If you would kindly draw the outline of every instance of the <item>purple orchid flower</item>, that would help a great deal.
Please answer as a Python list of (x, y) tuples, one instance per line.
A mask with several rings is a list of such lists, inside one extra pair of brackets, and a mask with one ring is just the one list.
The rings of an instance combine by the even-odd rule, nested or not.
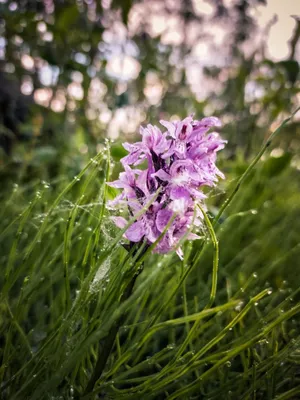
[[(151, 205), (126, 231), (124, 235), (131, 243), (139, 243), (145, 241), (149, 245), (155, 242), (164, 231), (167, 225), (171, 224), (153, 251), (159, 253), (167, 253), (175, 249), (181, 259), (183, 255), (182, 249), (178, 247), (180, 240), (185, 237), (189, 240), (194, 240), (200, 237), (190, 231), (191, 226), (201, 227), (203, 217), (196, 204), (203, 201), (206, 197), (200, 189), (204, 186), (214, 186), (220, 177), (224, 178), (224, 174), (215, 166), (217, 152), (224, 148), (226, 141), (222, 140), (216, 132), (207, 134), (212, 127), (220, 127), (221, 123), (217, 117), (208, 117), (198, 121), (189, 116), (181, 121), (171, 122), (161, 120), (161, 124), (167, 129), (164, 133), (157, 127), (149, 124), (146, 128), (141, 128), (142, 141), (132, 144), (126, 143), (122, 146), (130, 153), (121, 160), (125, 171), (120, 173), (119, 179), (108, 184), (113, 187), (123, 189), (122, 193), (110, 202), (110, 206), (116, 209), (125, 206), (133, 217), (143, 209), (158, 189), (161, 189), (156, 199)], [(118, 216), (112, 218), (118, 228), (124, 228), (128, 222), (125, 218)], [(141, 164), (147, 162), (147, 168), (143, 170), (129, 167)]]
[(146, 128), (140, 127), (140, 133), (142, 136), (142, 142), (138, 142), (134, 144), (124, 143), (123, 146), (129, 153), (129, 155), (125, 156), (121, 161), (123, 165), (137, 165), (143, 162), (147, 158), (151, 162), (153, 158), (158, 158), (168, 150), (172, 141), (167, 140), (167, 133), (162, 133), (158, 127), (148, 124)]

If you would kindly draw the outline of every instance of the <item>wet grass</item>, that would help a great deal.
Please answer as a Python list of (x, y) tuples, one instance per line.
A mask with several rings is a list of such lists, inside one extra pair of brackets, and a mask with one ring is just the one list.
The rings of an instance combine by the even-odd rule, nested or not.
[[(122, 246), (122, 233), (110, 221), (106, 201), (116, 193), (104, 183), (115, 174), (108, 145), (70, 183), (60, 180), (48, 183), (37, 181), (19, 183), (1, 194), (1, 277), (0, 370), (1, 394), (3, 399), (70, 399), (75, 398), (150, 399), (294, 399), (300, 397), (300, 319), (299, 284), (300, 228), (299, 171), (291, 166), (290, 154), (261, 159), (261, 153), (250, 166), (243, 160), (223, 162), (227, 179), (211, 192), (201, 240), (185, 244), (185, 257), (181, 262), (176, 255), (153, 255), (150, 248), (138, 263), (135, 252), (128, 253)], [(104, 370), (93, 391), (87, 394), (86, 388), (94, 370), (98, 356), (112, 327), (121, 319), (122, 323)], [(123, 294), (136, 273), (138, 275), (131, 295), (124, 300)], [(269, 143), (262, 150), (268, 151)]]

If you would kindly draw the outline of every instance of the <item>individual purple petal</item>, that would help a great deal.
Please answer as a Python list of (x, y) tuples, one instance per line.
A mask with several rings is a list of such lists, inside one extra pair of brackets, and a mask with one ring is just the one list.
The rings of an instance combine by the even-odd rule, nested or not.
[(121, 159), (121, 163), (124, 165), (136, 165), (140, 164), (143, 160), (139, 152), (135, 152), (126, 156)]
[(197, 240), (202, 238), (200, 236), (196, 234), (191, 232), (191, 233), (188, 234), (187, 237), (188, 240)]
[(111, 218), (114, 222), (116, 226), (122, 229), (126, 226), (128, 222), (127, 222), (125, 218), (118, 216), (116, 217), (111, 217)]
[(142, 143), (140, 142), (136, 142), (138, 143), (133, 144), (126, 142), (121, 145), (127, 150), (127, 151), (131, 153), (140, 151), (142, 148)]
[(114, 198), (113, 200), (108, 200), (107, 202), (107, 206), (111, 208), (114, 208), (123, 204), (127, 203), (127, 200), (123, 200), (125, 199), (124, 192)]
[(176, 138), (175, 135), (176, 127), (174, 123), (168, 121), (162, 120), (160, 120), (160, 124), (164, 126), (167, 129), (170, 136), (175, 139)]
[(163, 154), (162, 154), (161, 158), (165, 160), (173, 155), (175, 151), (175, 141), (171, 141), (171, 143), (167, 151)]
[(212, 116), (211, 117), (207, 117), (203, 118), (200, 122), (201, 125), (205, 125), (211, 127), (213, 126), (220, 127), (222, 126), (222, 124), (219, 118)]
[(161, 169), (160, 170), (153, 174), (151, 175), (154, 177), (156, 177), (162, 180), (163, 181), (169, 181), (171, 178), (170, 174), (169, 174), (165, 171)]
[(186, 143), (183, 141), (179, 141), (179, 140), (175, 142), (174, 148), (174, 152), (176, 156), (180, 159), (185, 159), (186, 157)]
[(106, 184), (111, 187), (116, 188), (124, 188), (124, 182), (121, 181), (121, 180), (117, 180), (112, 182), (107, 182)]
[(202, 200), (208, 197), (204, 194), (204, 193), (197, 189), (191, 188), (190, 191), (190, 195), (192, 195), (195, 199)]
[(161, 232), (163, 231), (171, 218), (173, 214), (173, 213), (171, 210), (167, 209), (163, 209), (159, 211), (158, 212), (156, 218), (156, 223), (157, 229)]
[(134, 144), (127, 143), (123, 143), (123, 147), (129, 152), (129, 154), (121, 159), (121, 163), (125, 166), (126, 165), (131, 165), (135, 164), (136, 165), (142, 162), (145, 157), (143, 154), (144, 148), (143, 143), (139, 142)]
[(147, 185), (147, 181), (148, 171), (146, 170), (144, 170), (139, 176), (136, 181), (136, 188), (141, 190), (144, 194), (144, 196), (148, 195), (149, 193), (148, 187)]
[(145, 233), (144, 228), (142, 221), (136, 221), (138, 222), (134, 222), (127, 230), (125, 234), (126, 238), (132, 242), (138, 242), (141, 240)]
[(177, 254), (182, 261), (183, 259), (183, 255), (184, 255), (181, 247), (179, 247), (176, 251)]
[(170, 198), (173, 200), (182, 199), (189, 200), (190, 198), (190, 194), (189, 190), (182, 186), (173, 186), (170, 191)]
[(189, 136), (193, 130), (193, 126), (192, 124), (193, 120), (191, 116), (187, 117), (182, 121), (177, 124), (176, 131), (176, 139), (180, 140), (181, 141), (186, 141), (186, 140)]

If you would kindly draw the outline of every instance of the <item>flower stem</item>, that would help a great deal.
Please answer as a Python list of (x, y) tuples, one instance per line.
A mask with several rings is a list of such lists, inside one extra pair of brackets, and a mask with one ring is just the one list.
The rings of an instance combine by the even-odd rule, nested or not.
[[(99, 348), (98, 359), (92, 376), (87, 385), (83, 396), (87, 396), (89, 394), (93, 391), (95, 385), (102, 375), (115, 342), (116, 336), (126, 317), (126, 314), (122, 314), (115, 322), (110, 329), (107, 336), (101, 340), (99, 344)], [(135, 274), (129, 283), (124, 292), (121, 298), (120, 303), (125, 302), (131, 295), (133, 291), (134, 285), (139, 274), (141, 273), (142, 269), (139, 269)]]
[(204, 210), (201, 206), (202, 205), (198, 204), (198, 207), (202, 213), (209, 232), (210, 237), (213, 244), (214, 250), (213, 263), (212, 280), (212, 284), (209, 301), (205, 308), (206, 309), (207, 309), (211, 308), (215, 300), (217, 289), (217, 279), (218, 275), (219, 259), (219, 246), (217, 238), (215, 232), (214, 228), (209, 218)]

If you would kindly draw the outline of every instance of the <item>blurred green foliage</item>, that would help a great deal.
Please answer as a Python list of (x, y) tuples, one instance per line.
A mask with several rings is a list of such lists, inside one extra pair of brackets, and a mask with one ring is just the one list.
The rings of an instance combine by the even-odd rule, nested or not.
[[(222, 134), (229, 140), (228, 148), (233, 158), (238, 148), (248, 157), (257, 150), (267, 129), (273, 121), (292, 111), (299, 100), (299, 65), (296, 58), (300, 27), (298, 20), (290, 42), (290, 56), (286, 59), (275, 62), (267, 58), (266, 40), (273, 20), (262, 35), (263, 42), (254, 46), (250, 39), (259, 33), (253, 11), (259, 6), (263, 6), (265, 1), (235, 0), (229, 4), (219, 0), (210, 6), (209, 15), (193, 0), (175, 2), (158, 0), (152, 6), (146, 1), (61, 1), (54, 2), (26, 1), (7, 1), (0, 3), (0, 77), (3, 83), (0, 93), (0, 122), (3, 127), (0, 133), (0, 141), (4, 150), (23, 162), (29, 149), (42, 146), (71, 147), (73, 155), (76, 150), (86, 151), (82, 145), (86, 145), (90, 154), (94, 156), (97, 147), (109, 133), (110, 137), (125, 136), (136, 131), (140, 122), (154, 121), (176, 115), (182, 118), (193, 111), (197, 117), (214, 114), (221, 117), (225, 126)], [(292, 129), (292, 138), (284, 134), (279, 141), (280, 146), (294, 153), (299, 146), (299, 123), (295, 122)], [(226, 45), (216, 51), (213, 37), (205, 27), (221, 26), (224, 31)], [(166, 28), (154, 33), (153, 28), (157, 16), (164, 16)], [(195, 58), (195, 49), (198, 44), (206, 46), (206, 52), (202, 59)], [(83, 135), (81, 144), (78, 149), (72, 147), (76, 133)], [(168, 18), (177, 20), (178, 32), (168, 28)], [(189, 66), (195, 66), (199, 74), (199, 80), (189, 73)], [(181, 34), (179, 41), (166, 40), (165, 35)], [(10, 163), (11, 159), (2, 154), (2, 165)], [(120, 123), (115, 122), (121, 114), (127, 117)], [(61, 163), (61, 154), (58, 150), (56, 161)], [(203, 87), (203, 94), (199, 93), (199, 85)], [(21, 140), (22, 146), (12, 146)], [(195, 31), (193, 40), (188, 36)], [(217, 53), (220, 59), (214, 63)]]

